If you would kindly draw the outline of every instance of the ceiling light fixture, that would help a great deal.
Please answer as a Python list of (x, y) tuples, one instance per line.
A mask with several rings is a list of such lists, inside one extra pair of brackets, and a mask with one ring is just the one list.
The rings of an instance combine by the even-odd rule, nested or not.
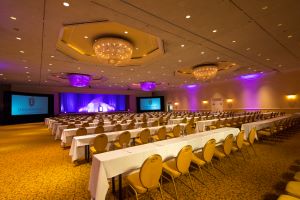
[(215, 29), (211, 32), (216, 33), (217, 31), (217, 29)]
[(68, 79), (71, 86), (76, 87), (86, 87), (90, 85), (90, 81), (92, 80), (91, 76), (86, 74), (70, 73), (68, 74), (67, 75)]
[(218, 71), (218, 68), (216, 64), (212, 63), (207, 63), (209, 64), (203, 64), (194, 66), (193, 69), (192, 73), (193, 75), (197, 80), (206, 81), (215, 77)]
[(12, 16), (11, 15), (10, 19), (14, 20), (18, 19), (16, 17)]
[(236, 43), (236, 41), (234, 40), (231, 42)]
[(63, 4), (65, 7), (69, 7), (71, 5), (67, 2), (63, 2)]
[(20, 37), (16, 37), (17, 40), (21, 40), (21, 38)]
[(56, 56), (52, 55), (49, 57), (53, 58)]
[(144, 91), (153, 91), (156, 87), (156, 82), (152, 81), (146, 81), (144, 82), (140, 82), (140, 88)]
[(120, 38), (106, 37), (98, 39), (95, 43), (94, 42), (93, 48), (97, 57), (101, 60), (106, 60), (110, 64), (118, 64), (122, 62), (127, 61), (131, 59), (133, 49), (133, 45), (128, 41)]
[(126, 34), (128, 34), (128, 31), (123, 32)]
[(280, 23), (276, 25), (279, 27), (283, 25)]
[(18, 51), (23, 54), (26, 53), (22, 50)]
[(268, 6), (265, 6), (260, 9), (264, 10), (268, 9)]
[(203, 52), (202, 50), (201, 55), (205, 54), (204, 50)]
[(84, 36), (84, 39), (88, 39), (89, 37), (88, 36)]
[(181, 44), (182, 49), (185, 45), (183, 44)]
[(292, 38), (293, 36), (292, 35), (288, 35), (288, 38)]
[(190, 15), (186, 15), (185, 17), (186, 19), (190, 19), (192, 17)]

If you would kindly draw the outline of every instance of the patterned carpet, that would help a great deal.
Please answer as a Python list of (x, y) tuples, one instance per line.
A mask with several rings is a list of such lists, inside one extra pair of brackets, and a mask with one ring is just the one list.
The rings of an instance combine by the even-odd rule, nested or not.
[[(47, 129), (42, 123), (27, 124), (4, 126), (0, 126), (0, 199), (90, 199), (88, 188), (88, 184), (90, 168), (90, 164), (83, 164), (76, 166), (72, 164), (67, 150), (61, 149), (59, 141), (54, 141)], [(204, 179), (202, 179), (198, 170), (192, 170), (192, 178), (194, 185), (194, 192), (188, 186), (187, 177), (183, 177), (176, 181), (178, 191), (179, 199), (208, 199), (259, 200), (257, 199), (269, 200), (276, 199), (279, 194), (283, 193), (287, 181), (291, 180), (296, 170), (300, 171), (299, 161), (300, 157), (300, 129), (291, 131), (277, 142), (271, 141), (266, 141), (262, 143), (256, 143), (255, 149), (259, 156), (256, 157), (251, 149), (249, 149), (250, 157), (245, 150), (246, 160), (245, 162), (239, 152), (233, 156), (233, 164), (228, 159), (221, 162), (216, 161), (215, 165), (218, 169), (209, 168), (204, 171)], [(164, 179), (163, 188), (164, 199), (174, 199), (175, 195), (172, 183)], [(134, 196), (124, 180), (124, 194), (127, 199), (134, 199)], [(150, 195), (152, 199), (160, 199), (158, 191), (153, 191)], [(106, 199), (115, 199), (110, 190)], [(142, 199), (151, 199), (148, 195)]]

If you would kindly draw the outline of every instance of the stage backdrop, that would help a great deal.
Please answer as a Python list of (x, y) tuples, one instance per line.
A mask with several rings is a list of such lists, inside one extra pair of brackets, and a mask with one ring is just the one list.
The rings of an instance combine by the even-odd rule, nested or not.
[(60, 112), (63, 113), (96, 112), (105, 112), (124, 111), (128, 108), (127, 107), (126, 95), (122, 95), (94, 94), (89, 94), (69, 93), (60, 93)]

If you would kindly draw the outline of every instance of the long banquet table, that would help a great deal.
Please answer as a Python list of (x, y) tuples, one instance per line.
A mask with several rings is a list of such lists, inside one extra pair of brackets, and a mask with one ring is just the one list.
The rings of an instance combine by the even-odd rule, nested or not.
[(140, 167), (144, 161), (148, 157), (153, 154), (157, 154), (161, 155), (164, 161), (171, 157), (176, 157), (181, 148), (186, 145), (191, 145), (194, 150), (197, 149), (203, 148), (206, 142), (210, 139), (215, 138), (217, 143), (218, 143), (224, 140), (227, 135), (232, 134), (235, 136), (239, 133), (239, 128), (222, 128), (214, 130), (203, 132), (166, 140), (127, 148), (94, 155), (91, 170), (89, 184), (89, 190), (93, 199), (100, 200), (104, 200), (106, 196), (107, 191), (109, 187), (108, 179), (131, 171)]
[[(258, 121), (249, 123), (242, 124), (241, 129), (242, 130), (244, 130), (245, 134), (244, 136), (246, 140), (247, 137), (248, 139), (248, 136), (252, 128), (256, 128), (256, 130), (259, 130), (268, 127), (272, 126), (273, 123), (282, 120), (287, 119), (293, 116), (291, 115), (283, 115), (285, 116), (281, 116), (265, 120)], [(257, 135), (256, 134), (256, 139), (258, 139)]]
[[(85, 149), (84, 147), (88, 145), (92, 145), (96, 136), (101, 134), (90, 134), (92, 135), (79, 136), (73, 137), (73, 138), (69, 154), (72, 158), (72, 161), (83, 158), (85, 154)], [(103, 133), (108, 136), (108, 142), (112, 142), (116, 140), (116, 139), (123, 131), (117, 131), (113, 132)], [(128, 130), (130, 132), (131, 138), (136, 138), (140, 132), (147, 128), (140, 128), (136, 129)], [(153, 127), (148, 127), (149, 131), (150, 129), (150, 134), (153, 135), (156, 133), (159, 128), (164, 127), (162, 126), (157, 126)], [(167, 125), (165, 126), (167, 131), (171, 131), (175, 125)], [(181, 131), (183, 131), (186, 124), (182, 123), (180, 124), (181, 128)]]

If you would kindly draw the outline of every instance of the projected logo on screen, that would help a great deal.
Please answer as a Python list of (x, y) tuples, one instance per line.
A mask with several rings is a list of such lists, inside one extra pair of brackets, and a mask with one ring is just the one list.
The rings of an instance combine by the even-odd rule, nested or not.
[(160, 98), (153, 98), (147, 99), (149, 98), (143, 98), (141, 99), (140, 100), (140, 110), (150, 110), (148, 111), (155, 110), (160, 110), (161, 108), (161, 103)]
[(31, 97), (27, 100), (29, 100), (28, 103), (29, 101), (29, 106), (32, 106), (30, 107), (34, 106), (35, 102), (35, 101), (34, 97)]

